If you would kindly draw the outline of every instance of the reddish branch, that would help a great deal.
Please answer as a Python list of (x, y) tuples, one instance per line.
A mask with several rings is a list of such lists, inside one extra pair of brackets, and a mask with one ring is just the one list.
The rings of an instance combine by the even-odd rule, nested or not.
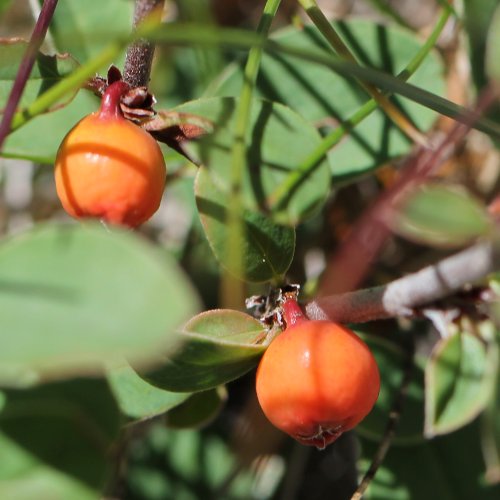
[(398, 316), (408, 316), (413, 314), (415, 310), (425, 305), (446, 297), (460, 290), (466, 285), (482, 279), (489, 274), (500, 269), (500, 243), (497, 239), (479, 243), (422, 270), (394, 281), (386, 285), (342, 294), (319, 298), (307, 304), (306, 311), (309, 318), (314, 319), (327, 319), (343, 323), (358, 323)]
[(12, 88), (3, 113), (2, 120), (0, 123), (0, 151), (10, 130), (12, 120), (37, 57), (37, 54), (44, 39), (53, 16), (58, 0), (45, 0), (42, 6), (27, 48), (20, 65)]
[[(147, 86), (149, 82), (151, 69), (155, 47), (154, 43), (144, 39), (141, 39), (131, 45), (127, 51), (123, 77), (125, 81), (132, 87)], [(141, 21), (156, 11), (160, 16), (164, 5), (164, 0), (136, 0), (135, 5), (133, 28), (137, 28)]]

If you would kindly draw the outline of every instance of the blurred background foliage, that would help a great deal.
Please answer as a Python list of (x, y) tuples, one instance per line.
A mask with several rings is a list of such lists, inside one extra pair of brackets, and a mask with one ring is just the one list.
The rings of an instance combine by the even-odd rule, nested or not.
[[(500, 489), (498, 412), (500, 400), (495, 378), (498, 373), (498, 333), (485, 333), (486, 343), (457, 335), (435, 349), (440, 334), (429, 322), (386, 320), (361, 329), (379, 361), (383, 383), (377, 407), (355, 432), (348, 433), (323, 452), (302, 447), (275, 430), (262, 416), (254, 394), (254, 370), (226, 385), (199, 392), (170, 393), (147, 384), (125, 365), (108, 376), (108, 382), (80, 379), (54, 382), (22, 393), (12, 388), (0, 394), (0, 497), (5, 499), (100, 498), (99, 488), (106, 482), (106, 497), (143, 500), (240, 499), (347, 499), (373, 457), (401, 382), (410, 335), (415, 338), (417, 350), (414, 372), (394, 444), (365, 497), (373, 499), (461, 500), (499, 498)], [(281, 246), (273, 255), (291, 257), (282, 265), (289, 281), (303, 284), (304, 293), (313, 295), (321, 272), (356, 220), (396, 178), (403, 158), (413, 150), (409, 140), (378, 110), (335, 147), (315, 174), (322, 178), (280, 222), (297, 228), (268, 233), (265, 242), (278, 237)], [(485, 208), (499, 192), (500, 160), (496, 138), (474, 130), (435, 176), (435, 186), (421, 191), (394, 223), (394, 232), (364, 286), (381, 284), (427, 265), (488, 232), (491, 222)], [(9, 137), (0, 164), (0, 231), (6, 238), (42, 222), (66, 220), (54, 191), (51, 166), (59, 143), (71, 125), (98, 105), (96, 97), (81, 91), (66, 107), (39, 117)], [(169, 264), (179, 263), (199, 296), (202, 310), (220, 307), (220, 243), (226, 236), (223, 229), (199, 217), (194, 191), (196, 167), (175, 151), (165, 148), (169, 179), (161, 209), (140, 232)], [(299, 149), (319, 141), (368, 99), (352, 80), (344, 80), (326, 68), (280, 56), (265, 55), (256, 88), (256, 96), (289, 106), (286, 114), (290, 152), (281, 146), (277, 158), (289, 166)], [(398, 74), (430, 34), (440, 14), (440, 2), (432, 0), (324, 0), (318, 3), (329, 19), (334, 19), (362, 62)], [(488, 81), (485, 56), (490, 25), (499, 0), (465, 0), (459, 4), (460, 21), (452, 17), (411, 82), (458, 104), (470, 105)], [(238, 97), (246, 52), (215, 48), (158, 46), (150, 87), (161, 109), (177, 108), (201, 115), (215, 113), (206, 103), (184, 103), (204, 97)], [(73, 56), (50, 63), (62, 76), (100, 51), (109, 41), (130, 31), (133, 0), (60, 0), (44, 50)], [(165, 21), (254, 29), (262, 12), (263, 0), (182, 0), (166, 2)], [(277, 39), (291, 46), (323, 45), (294, 0), (283, 1), (273, 28)], [(0, 1), (0, 37), (29, 37), (39, 1)], [(399, 96), (393, 100), (428, 136), (443, 137), (452, 127), (451, 120)], [(18, 58), (1, 66), (0, 98), (5, 101)], [(247, 294), (268, 292), (259, 268)], [(215, 201), (220, 194), (205, 183), (196, 192)], [(430, 412), (424, 382), (431, 380), (435, 404)], [(204, 141), (191, 146), (191, 154), (204, 156)], [(44, 90), (35, 80), (29, 89), (33, 99)], [(28, 439), (22, 434), (27, 427), (46, 439)], [(271, 129), (266, 145), (284, 137)], [(223, 151), (210, 160), (224, 165)], [(43, 76), (48, 70), (41, 60), (36, 69)], [(59, 253), (44, 261), (50, 270)], [(283, 115), (275, 115), (277, 129)], [(304, 133), (293, 135), (294, 125)], [(471, 366), (460, 362), (472, 358)], [(123, 54), (115, 63), (122, 66)]]

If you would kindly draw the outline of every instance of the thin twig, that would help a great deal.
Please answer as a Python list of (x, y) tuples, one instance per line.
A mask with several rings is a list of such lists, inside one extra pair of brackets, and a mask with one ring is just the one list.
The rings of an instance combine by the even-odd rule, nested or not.
[(12, 120), (37, 57), (37, 54), (44, 39), (53, 16), (58, 0), (45, 0), (41, 9), (33, 31), (27, 48), (17, 72), (15, 80), (5, 107), (0, 126), (0, 152), (6, 137), (10, 131)]
[(482, 94), (475, 109), (468, 116), (466, 123), (457, 123), (448, 135), (432, 150), (421, 148), (415, 156), (407, 161), (399, 178), (392, 187), (382, 194), (370, 209), (365, 212), (331, 260), (323, 274), (320, 286), (319, 296), (323, 296), (350, 291), (356, 289), (367, 274), (370, 268), (386, 241), (390, 233), (387, 221), (394, 208), (401, 200), (402, 193), (429, 178), (453, 152), (456, 145), (462, 141), (473, 125), (496, 99), (496, 91), (489, 86)]
[[(145, 39), (141, 39), (131, 44), (127, 51), (123, 75), (124, 80), (133, 87), (143, 86), (147, 86), (149, 82), (152, 64), (155, 48), (155, 44)], [(148, 16), (154, 11), (160, 14), (164, 4), (164, 0), (136, 0), (135, 5), (133, 26), (135, 28)]]
[[(259, 72), (263, 50), (262, 47), (252, 47), (249, 52), (244, 71), (244, 77), (235, 114), (233, 142), (231, 148), (230, 193), (228, 204), (231, 209), (226, 212), (226, 220), (228, 237), (226, 245), (225, 259), (234, 274), (228, 272), (224, 273), (221, 285), (221, 302), (225, 308), (240, 308), (245, 301), (245, 288), (243, 282), (235, 277), (242, 274), (243, 268), (243, 257), (241, 242), (244, 238), (243, 210), (242, 187), (247, 161), (247, 138), (250, 125), (254, 90)], [(282, 0), (266, 0), (262, 14), (256, 30), (259, 35), (267, 36), (280, 4)]]
[(414, 345), (412, 340), (408, 349), (404, 367), (403, 368), (403, 375), (400, 387), (392, 406), (387, 424), (382, 439), (369, 467), (358, 487), (352, 496), (350, 500), (360, 500), (371, 482), (374, 478), (377, 471), (385, 458), (396, 432), (403, 408), (404, 401), (407, 395), (410, 382), (413, 374), (414, 358)]
[(384, 285), (343, 294), (321, 297), (307, 304), (306, 309), (307, 314), (310, 319), (326, 319), (343, 323), (359, 323), (399, 316), (410, 316), (420, 307), (446, 297), (460, 290), (466, 285), (479, 280), (491, 273), (500, 269), (500, 243), (495, 240), (478, 243), (419, 271)]

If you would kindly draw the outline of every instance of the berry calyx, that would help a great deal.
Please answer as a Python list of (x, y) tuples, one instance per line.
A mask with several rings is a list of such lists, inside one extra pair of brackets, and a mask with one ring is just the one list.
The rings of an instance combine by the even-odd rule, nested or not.
[(166, 177), (166, 170), (163, 155), (158, 144), (148, 132), (124, 118), (120, 106), (120, 98), (129, 88), (125, 82), (117, 81), (109, 86), (103, 96), (100, 109), (84, 118), (70, 130), (64, 139), (58, 151), (55, 164), (55, 178), (57, 194), (66, 212), (76, 218), (97, 218), (109, 223), (136, 227), (150, 218), (159, 207), (163, 193)]
[(275, 426), (290, 435), (302, 444), (315, 446), (322, 449), (334, 441), (344, 432), (353, 428), (370, 412), (378, 397), (380, 386), (380, 376), (376, 362), (367, 345), (351, 330), (341, 325), (327, 321), (312, 321), (305, 317), (294, 299), (284, 299), (283, 314), (286, 324), (284, 332), (271, 342), (259, 365), (256, 380), (257, 397), (264, 413)]

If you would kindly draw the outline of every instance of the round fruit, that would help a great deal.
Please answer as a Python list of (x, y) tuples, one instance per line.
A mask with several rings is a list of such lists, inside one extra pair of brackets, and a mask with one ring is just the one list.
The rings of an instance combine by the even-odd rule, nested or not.
[(109, 86), (103, 97), (100, 110), (84, 118), (67, 134), (58, 151), (55, 166), (55, 178), (57, 193), (65, 210), (72, 216), (78, 218), (87, 217), (98, 218), (110, 223), (136, 227), (150, 218), (159, 207), (164, 189), (166, 174), (165, 164), (160, 147), (150, 134), (124, 118), (120, 108), (120, 97), (129, 88), (124, 82), (120, 81)]
[(329, 321), (310, 321), (305, 318), (295, 300), (286, 300), (283, 306), (285, 319), (290, 319), (285, 330), (268, 347), (258, 367), (256, 382), (256, 389), (259, 402), (267, 418), (277, 427), (303, 444), (315, 446), (322, 449), (340, 436), (343, 432), (353, 428), (370, 412), (378, 397), (380, 386), (380, 376), (376, 362), (367, 345), (353, 332), (344, 326)]

